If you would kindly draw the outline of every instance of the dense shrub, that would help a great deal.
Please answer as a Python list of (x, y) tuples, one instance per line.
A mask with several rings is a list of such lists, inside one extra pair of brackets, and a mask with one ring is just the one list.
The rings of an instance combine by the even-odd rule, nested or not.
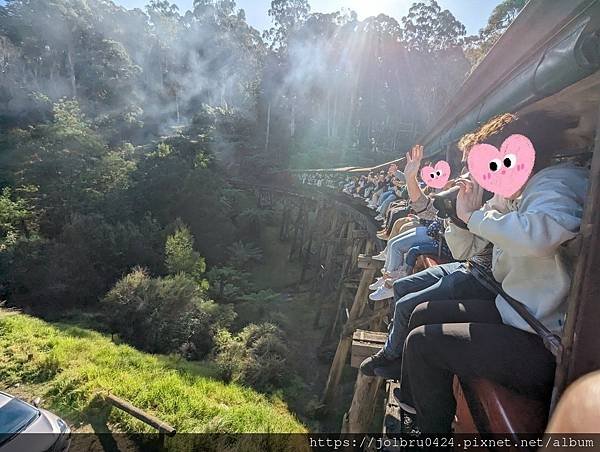
[(261, 324), (251, 324), (247, 326), (237, 335), (233, 335), (225, 331), (220, 331), (217, 340), (217, 350), (216, 361), (222, 377), (227, 381), (241, 382), (262, 391), (270, 391), (285, 384), (288, 368), (287, 363), (288, 349), (282, 331), (275, 325), (268, 323)]
[(35, 215), (32, 206), (24, 199), (13, 195), (12, 190), (8, 187), (4, 187), (0, 193), (0, 252), (6, 250), (12, 246), (22, 237), (29, 237), (37, 233), (37, 227)]
[(233, 310), (227, 305), (218, 305), (204, 297), (204, 293), (197, 283), (188, 275), (181, 273), (172, 276), (152, 278), (144, 269), (137, 268), (117, 282), (104, 298), (113, 331), (117, 332), (121, 338), (141, 349), (154, 353), (167, 353), (179, 350), (184, 351), (188, 358), (198, 359), (210, 352), (213, 346), (215, 334), (219, 328), (226, 328), (234, 318)]
[(109, 223), (100, 215), (75, 215), (65, 226), (61, 234), (54, 239), (22, 238), (0, 255), (0, 261), (4, 270), (2, 274), (3, 285), (11, 304), (47, 315), (55, 315), (68, 308), (92, 305), (124, 274), (137, 264), (156, 270), (162, 269), (162, 253), (158, 245), (164, 241), (160, 228), (151, 218), (146, 217), (138, 224), (129, 221), (113, 224)]

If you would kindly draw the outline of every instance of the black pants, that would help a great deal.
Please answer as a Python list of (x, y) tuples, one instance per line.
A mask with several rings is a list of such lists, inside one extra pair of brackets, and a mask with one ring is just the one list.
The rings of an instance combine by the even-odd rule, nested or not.
[(410, 213), (411, 209), (408, 207), (404, 207), (406, 208), (399, 208), (396, 210), (392, 211), (387, 220), (386, 225), (386, 230), (388, 234), (391, 233), (392, 228), (397, 219), (404, 218)]
[(452, 385), (454, 375), (465, 377), (482, 377), (522, 393), (545, 399), (549, 399), (552, 389), (555, 365), (554, 356), (546, 349), (538, 336), (503, 324), (493, 301), (477, 300), (448, 301), (444, 300), (423, 303), (416, 307), (412, 314), (409, 325), (410, 332), (404, 344), (402, 391), (404, 399), (412, 401), (417, 412), (417, 419), (422, 432), (449, 434), (456, 407)]

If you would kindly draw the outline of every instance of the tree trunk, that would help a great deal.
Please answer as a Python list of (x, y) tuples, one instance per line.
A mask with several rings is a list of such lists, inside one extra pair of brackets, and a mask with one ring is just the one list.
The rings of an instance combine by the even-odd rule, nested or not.
[(332, 120), (331, 133), (332, 137), (336, 137), (337, 135), (337, 101), (338, 97), (337, 95), (338, 93), (337, 89), (335, 90), (334, 99), (333, 111)]
[(295, 136), (295, 126), (296, 128), (295, 119), (296, 110), (295, 107), (295, 98), (292, 99), (291, 113), (290, 132), (290, 136), (293, 137)]
[(176, 112), (176, 119), (178, 125), (180, 122), (180, 116), (179, 99), (177, 89), (175, 89), (175, 94)]
[(331, 115), (330, 102), (330, 98), (328, 95), (327, 100), (327, 135), (328, 141), (331, 137), (331, 120), (330, 113)]
[(69, 46), (67, 52), (67, 61), (69, 68), (71, 86), (72, 94), (71, 92), (73, 99), (77, 98), (76, 78), (75, 75), (74, 66), (72, 58), (72, 49), (70, 45)]
[(268, 153), (269, 148), (270, 132), (271, 112), (271, 103), (268, 104), (267, 113), (267, 122), (266, 129), (265, 148), (265, 152)]

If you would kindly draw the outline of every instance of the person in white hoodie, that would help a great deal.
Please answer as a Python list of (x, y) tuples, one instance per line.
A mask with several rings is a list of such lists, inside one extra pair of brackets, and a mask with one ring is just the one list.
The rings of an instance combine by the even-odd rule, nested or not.
[[(488, 246), (493, 245), (492, 274), (505, 292), (525, 305), (529, 312), (555, 334), (560, 335), (564, 322), (566, 298), (571, 282), (570, 271), (562, 257), (561, 249), (563, 244), (576, 236), (579, 230), (588, 183), (588, 170), (568, 164), (564, 164), (543, 168), (552, 152), (542, 140), (532, 140), (537, 151), (535, 172), (523, 189), (508, 199), (498, 198), (482, 207), (482, 190), (475, 182), (463, 182), (457, 201), (457, 216), (467, 224), (467, 230), (451, 224), (446, 233), (446, 239), (455, 258), (463, 260), (476, 255)], [(420, 304), (413, 310), (408, 327), (409, 333), (404, 345), (400, 399), (416, 409), (418, 425), (423, 432), (449, 434), (456, 407), (452, 389), (453, 376), (486, 378), (516, 391), (542, 399), (549, 398), (553, 382), (555, 358), (545, 347), (542, 340), (499, 294), (493, 302), (485, 300), (437, 300)], [(517, 121), (484, 141), (498, 146), (512, 133), (528, 134), (526, 125)], [(469, 147), (478, 142), (472, 139)]]

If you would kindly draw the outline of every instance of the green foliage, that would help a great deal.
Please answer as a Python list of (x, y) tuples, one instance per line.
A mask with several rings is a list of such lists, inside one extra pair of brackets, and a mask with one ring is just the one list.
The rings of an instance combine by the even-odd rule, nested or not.
[(494, 8), (485, 27), (480, 30), (478, 35), (470, 38), (466, 52), (467, 55), (472, 62), (474, 67), (478, 64), (501, 36), (523, 8), (527, 2), (526, 0), (504, 0)]
[(114, 207), (127, 207), (117, 204), (116, 200), (129, 186), (129, 177), (136, 165), (121, 150), (109, 150), (99, 136), (92, 130), (80, 111), (76, 101), (62, 100), (54, 106), (53, 121), (49, 124), (41, 124), (27, 130), (15, 130), (7, 137), (7, 152), (0, 157), (12, 171), (13, 184), (38, 188), (27, 193), (27, 199), (40, 211), (40, 227), (43, 234), (56, 235), (72, 215), (103, 211), (116, 216), (123, 212)]
[(216, 360), (221, 376), (227, 381), (240, 382), (251, 386), (262, 391), (270, 391), (285, 384), (288, 373), (288, 367), (286, 362), (288, 351), (281, 329), (272, 324), (264, 323), (262, 324), (251, 324), (245, 327), (238, 335), (234, 336), (227, 332), (221, 331), (217, 338), (217, 350)]
[(263, 258), (261, 250), (252, 244), (239, 241), (234, 243), (227, 248), (227, 254), (229, 262), (233, 267), (240, 269), (248, 269), (251, 264), (259, 262)]
[[(0, 356), (0, 378), (5, 385), (20, 383), (22, 392), (31, 387), (31, 396), (41, 396), (52, 411), (72, 422), (83, 421), (94, 415), (92, 409), (94, 396), (99, 392), (109, 392), (122, 398), (175, 426), (180, 433), (218, 432), (238, 433), (245, 432), (305, 432), (304, 428), (278, 398), (265, 396), (234, 383), (225, 384), (217, 379), (215, 370), (210, 364), (185, 362), (178, 358), (146, 354), (125, 345), (115, 345), (110, 339), (96, 332), (62, 324), (52, 325), (24, 315), (7, 315), (0, 313), (0, 346), (4, 352)], [(119, 425), (120, 432), (150, 432), (151, 428), (118, 410), (111, 410), (109, 423)], [(177, 450), (194, 450), (193, 445), (175, 444), (167, 445)], [(204, 444), (201, 450), (225, 450), (217, 445)]]
[(272, 0), (268, 14), (272, 19), (274, 26), (270, 29), (264, 32), (264, 37), (271, 41), (271, 49), (282, 50), (287, 46), (289, 34), (295, 32), (307, 18), (310, 11), (310, 6), (307, 0)]
[(206, 269), (206, 265), (204, 260), (197, 251), (194, 250), (194, 239), (189, 230), (185, 225), (177, 227), (174, 233), (168, 236), (165, 245), (165, 263), (168, 272), (173, 275), (180, 273), (186, 274), (200, 283), (202, 280), (202, 276)]
[(408, 48), (423, 52), (432, 52), (441, 51), (462, 46), (464, 42), (463, 39), (466, 34), (466, 30), (463, 24), (458, 21), (449, 10), (442, 10), (436, 0), (427, 0), (427, 2), (421, 2), (413, 4), (410, 8), (407, 16), (402, 19), (404, 28), (403, 33), (403, 38), (406, 43)]
[[(0, 227), (5, 230), (4, 252), (0, 251), (3, 291), (11, 303), (32, 308), (47, 315), (59, 313), (62, 307), (93, 306), (117, 280), (137, 265), (148, 268), (152, 274), (183, 273), (206, 290), (208, 284), (201, 278), (206, 268), (202, 254), (217, 263), (225, 258), (222, 250), (232, 242), (236, 230), (230, 210), (246, 197), (231, 190), (217, 173), (209, 149), (215, 129), (205, 122), (206, 134), (196, 141), (181, 135), (157, 143), (155, 152), (143, 153), (127, 142), (115, 147), (109, 146), (86, 119), (75, 101), (63, 100), (54, 105), (52, 121), (26, 129), (15, 129), (0, 140), (0, 161), (6, 163), (0, 179), (10, 186), (20, 186), (17, 199), (8, 188), (0, 199)], [(247, 285), (239, 283), (235, 289), (226, 288), (218, 301), (228, 301), (242, 295)], [(242, 247), (247, 255), (236, 254), (234, 261), (244, 264), (258, 257), (254, 249)], [(165, 242), (165, 231), (178, 219), (180, 225)], [(255, 225), (261, 220), (249, 215), (244, 227)], [(196, 251), (193, 237), (198, 238)]]
[(218, 301), (223, 302), (233, 302), (238, 300), (247, 290), (251, 288), (252, 284), (250, 280), (250, 274), (236, 268), (227, 266), (221, 267), (212, 267), (207, 273), (210, 289), (208, 293)]
[(132, 187), (128, 194), (134, 216), (140, 216), (149, 211), (161, 224), (169, 225), (177, 218), (186, 225), (190, 232), (194, 236), (198, 251), (210, 262), (222, 262), (224, 245), (233, 241), (235, 230), (227, 204), (223, 203), (224, 192), (228, 187), (210, 159), (210, 153), (206, 150), (210, 137), (203, 140), (193, 140), (183, 137), (173, 137), (157, 145), (157, 149), (141, 157), (136, 169), (131, 175)]
[(161, 158), (165, 158), (169, 156), (173, 151), (173, 149), (169, 144), (162, 142), (157, 145), (156, 151), (153, 151), (155, 152), (151, 154), (152, 157)]
[(206, 299), (202, 290), (194, 280), (184, 273), (162, 278), (151, 278), (144, 269), (137, 268), (116, 283), (103, 300), (107, 308), (113, 330), (130, 343), (142, 349), (154, 353), (183, 352), (186, 357), (196, 359), (201, 358), (211, 351), (216, 331), (220, 328), (226, 328), (234, 318), (233, 310), (227, 305), (218, 305)]
[(54, 124), (52, 130), (57, 138), (62, 138), (66, 140), (79, 138), (86, 141), (94, 139), (93, 134), (78, 105), (77, 101), (63, 99), (54, 105), (53, 111), (54, 117)]
[(249, 292), (242, 296), (236, 306), (236, 310), (238, 314), (238, 318), (233, 327), (235, 329), (243, 327), (249, 323), (266, 322), (273, 324), (283, 329), (287, 329), (293, 320), (285, 316), (282, 312), (280, 306), (282, 299), (281, 294), (269, 289), (253, 292)]
[(6, 251), (10, 247), (14, 246), (21, 237), (27, 237), (36, 233), (37, 227), (34, 214), (30, 205), (25, 199), (13, 197), (12, 191), (9, 187), (5, 187), (0, 194), (0, 252)]
[(157, 223), (149, 217), (143, 218), (138, 224), (128, 221), (111, 224), (101, 215), (75, 215), (64, 227), (62, 232), (54, 239), (33, 238), (28, 240), (19, 240), (11, 250), (0, 255), (0, 260), (7, 269), (2, 274), (3, 283), (9, 292), (9, 300), (15, 305), (32, 308), (37, 312), (55, 316), (67, 308), (93, 306), (111, 285), (134, 265), (143, 265), (158, 271), (162, 266), (162, 251), (158, 245), (165, 242)]
[(248, 238), (251, 240), (255, 240), (260, 239), (262, 230), (266, 224), (272, 220), (273, 216), (273, 212), (265, 209), (257, 208), (247, 208), (242, 210), (236, 218), (237, 221), (243, 236)]

